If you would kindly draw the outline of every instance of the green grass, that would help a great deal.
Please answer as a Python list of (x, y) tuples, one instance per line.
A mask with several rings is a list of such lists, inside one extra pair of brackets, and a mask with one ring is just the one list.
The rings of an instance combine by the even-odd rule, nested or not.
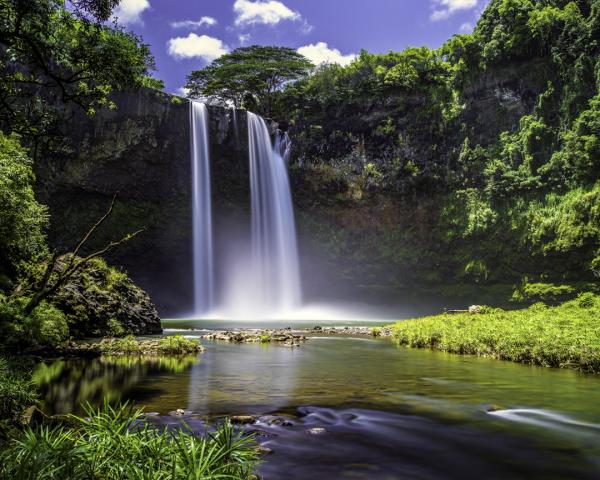
[(168, 354), (179, 354), (177, 355), (195, 353), (202, 349), (199, 341), (186, 338), (181, 335), (162, 337), (159, 341), (159, 353)]
[(52, 428), (45, 426), (36, 430), (28, 429), (9, 443), (0, 454), (0, 477), (13, 480), (46, 479), (82, 480), (89, 479), (157, 480), (162, 479), (245, 480), (255, 478), (252, 473), (259, 460), (254, 437), (243, 436), (227, 421), (215, 431), (200, 437), (181, 429), (169, 431), (162, 428), (156, 428), (141, 420), (141, 411), (133, 411), (126, 406), (113, 408), (106, 404), (103, 409), (95, 410), (87, 408), (85, 418), (70, 416), (73, 426)]
[(98, 345), (99, 350), (105, 355), (185, 355), (197, 353), (204, 349), (198, 340), (188, 339), (180, 335), (169, 336), (154, 340), (138, 340), (132, 335), (123, 338), (113, 339), (104, 339)]
[(392, 326), (392, 336), (399, 344), (419, 348), (429, 348), (447, 352), (482, 356), (550, 367), (571, 368), (600, 374), (600, 296), (585, 292), (576, 299), (553, 308), (539, 303), (526, 309), (510, 311), (487, 308), (480, 314), (446, 314), (398, 322)]

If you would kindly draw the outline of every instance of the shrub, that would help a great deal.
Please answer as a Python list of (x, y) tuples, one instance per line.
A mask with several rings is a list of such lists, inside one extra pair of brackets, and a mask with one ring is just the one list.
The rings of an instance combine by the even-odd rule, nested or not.
[(100, 348), (102, 353), (109, 354), (139, 354), (142, 350), (140, 342), (136, 340), (134, 336), (130, 335), (119, 339), (113, 339), (109, 341), (104, 341), (100, 343)]
[(573, 296), (575, 290), (573, 286), (569, 285), (560, 285), (548, 283), (524, 283), (513, 295), (513, 300), (520, 302), (533, 302), (531, 301), (550, 303), (555, 303), (559, 301)]
[(186, 354), (198, 352), (201, 347), (199, 341), (188, 339), (180, 335), (176, 335), (172, 336), (168, 336), (159, 340), (159, 352), (167, 354)]
[(85, 410), (86, 418), (70, 416), (77, 428), (69, 429), (62, 427), (53, 428), (43, 427), (37, 430), (28, 429), (11, 443), (0, 455), (0, 474), (1, 478), (42, 480), (55, 479), (75, 480), (95, 478), (132, 480), (165, 478), (176, 479), (201, 478), (206, 480), (219, 479), (244, 480), (252, 478), (252, 470), (258, 462), (257, 451), (253, 437), (246, 437), (227, 422), (202, 438), (181, 429), (170, 431), (151, 426), (141, 420), (141, 410), (134, 411), (126, 405), (114, 408), (107, 404), (101, 409), (95, 410), (88, 406)]
[(29, 297), (7, 298), (4, 302), (0, 302), (0, 332), (3, 344), (10, 347), (47, 346), (56, 346), (68, 339), (69, 331), (65, 315), (59, 309), (44, 301), (27, 316), (22, 312), (29, 301)]
[(34, 387), (32, 383), (25, 374), (16, 369), (12, 368), (6, 358), (0, 356), (0, 431), (3, 430), (2, 424), (14, 425), (18, 423), (21, 415), (26, 408), (34, 404), (38, 398)]

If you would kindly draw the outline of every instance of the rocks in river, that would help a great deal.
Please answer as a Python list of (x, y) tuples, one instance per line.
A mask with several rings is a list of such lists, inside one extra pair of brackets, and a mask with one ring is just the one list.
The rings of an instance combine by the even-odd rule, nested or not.
[(489, 413), (505, 410), (505, 408), (501, 406), (493, 404), (489, 405), (485, 405), (484, 407), (484, 411)]
[(279, 416), (271, 415), (260, 416), (260, 421), (269, 425), (281, 426), (286, 427), (293, 427), (294, 423), (288, 418)]
[(202, 337), (209, 340), (214, 340), (241, 343), (278, 343), (290, 347), (296, 347), (306, 340), (306, 336), (287, 328), (285, 329), (247, 330), (216, 331)]
[(252, 424), (256, 422), (256, 418), (250, 415), (236, 415), (231, 417), (230, 416), (230, 421), (234, 424)]
[(185, 410), (181, 409), (177, 409), (175, 412), (175, 415), (180, 416), (186, 415), (185, 414)]
[(259, 445), (257, 448), (257, 453), (260, 455), (265, 455), (270, 454), (274, 451), (273, 450), (269, 448), (262, 445)]
[(350, 326), (340, 327), (326, 327), (316, 326), (307, 332), (314, 334), (340, 335), (349, 336), (377, 336), (386, 337), (391, 336), (391, 329), (383, 327)]

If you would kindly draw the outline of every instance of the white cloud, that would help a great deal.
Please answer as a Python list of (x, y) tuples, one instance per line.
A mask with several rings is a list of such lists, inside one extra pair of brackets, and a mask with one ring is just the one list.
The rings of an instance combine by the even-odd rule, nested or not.
[(185, 97), (188, 95), (189, 91), (190, 90), (184, 87), (180, 87), (176, 89), (175, 94), (176, 95), (180, 96)]
[(173, 38), (168, 41), (168, 54), (177, 59), (184, 59), (197, 57), (210, 62), (223, 55), (228, 53), (229, 49), (220, 39), (204, 35), (199, 36), (194, 33), (190, 33), (187, 37), (179, 37)]
[(329, 48), (328, 44), (324, 42), (317, 42), (319, 43), (307, 45), (297, 49), (298, 53), (305, 56), (315, 64), (318, 65), (324, 63), (336, 63), (342, 65), (347, 65), (355, 59), (357, 55), (353, 54), (344, 55), (337, 49), (333, 48)]
[(469, 22), (466, 22), (460, 25), (459, 31), (462, 33), (470, 33), (473, 31), (474, 27), (474, 25), (473, 24)]
[(277, 0), (258, 0), (254, 1), (248, 0), (236, 0), (233, 7), (236, 14), (235, 25), (240, 26), (260, 24), (275, 25), (284, 20), (290, 20), (295, 21), (301, 19), (301, 15), (297, 12), (290, 9), (283, 3)]
[(196, 29), (200, 28), (205, 25), (210, 27), (215, 25), (218, 23), (216, 19), (212, 17), (207, 16), (203, 16), (197, 21), (192, 20), (174, 21), (169, 24), (173, 28), (181, 28)]
[(478, 6), (478, 0), (432, 0), (435, 6), (430, 18), (433, 21), (445, 20), (458, 11), (465, 10), (470, 10)]
[(150, 8), (149, 0), (122, 0), (116, 8), (113, 15), (122, 25), (140, 24), (144, 23), (141, 16), (144, 11)]
[(249, 34), (239, 34), (238, 37), (239, 43), (243, 46), (248, 45), (251, 39), (251, 35)]

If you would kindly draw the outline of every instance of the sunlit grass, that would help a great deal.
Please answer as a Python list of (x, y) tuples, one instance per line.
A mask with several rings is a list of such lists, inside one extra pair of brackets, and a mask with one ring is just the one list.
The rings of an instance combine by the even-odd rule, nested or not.
[(600, 373), (600, 297), (587, 292), (575, 300), (567, 302), (557, 307), (549, 307), (542, 304), (536, 304), (526, 309), (511, 311), (486, 308), (482, 314), (446, 314), (398, 322), (392, 326), (394, 339), (400, 344), (412, 347), (429, 348), (454, 353), (483, 356), (551, 367), (572, 368), (588, 372)]

